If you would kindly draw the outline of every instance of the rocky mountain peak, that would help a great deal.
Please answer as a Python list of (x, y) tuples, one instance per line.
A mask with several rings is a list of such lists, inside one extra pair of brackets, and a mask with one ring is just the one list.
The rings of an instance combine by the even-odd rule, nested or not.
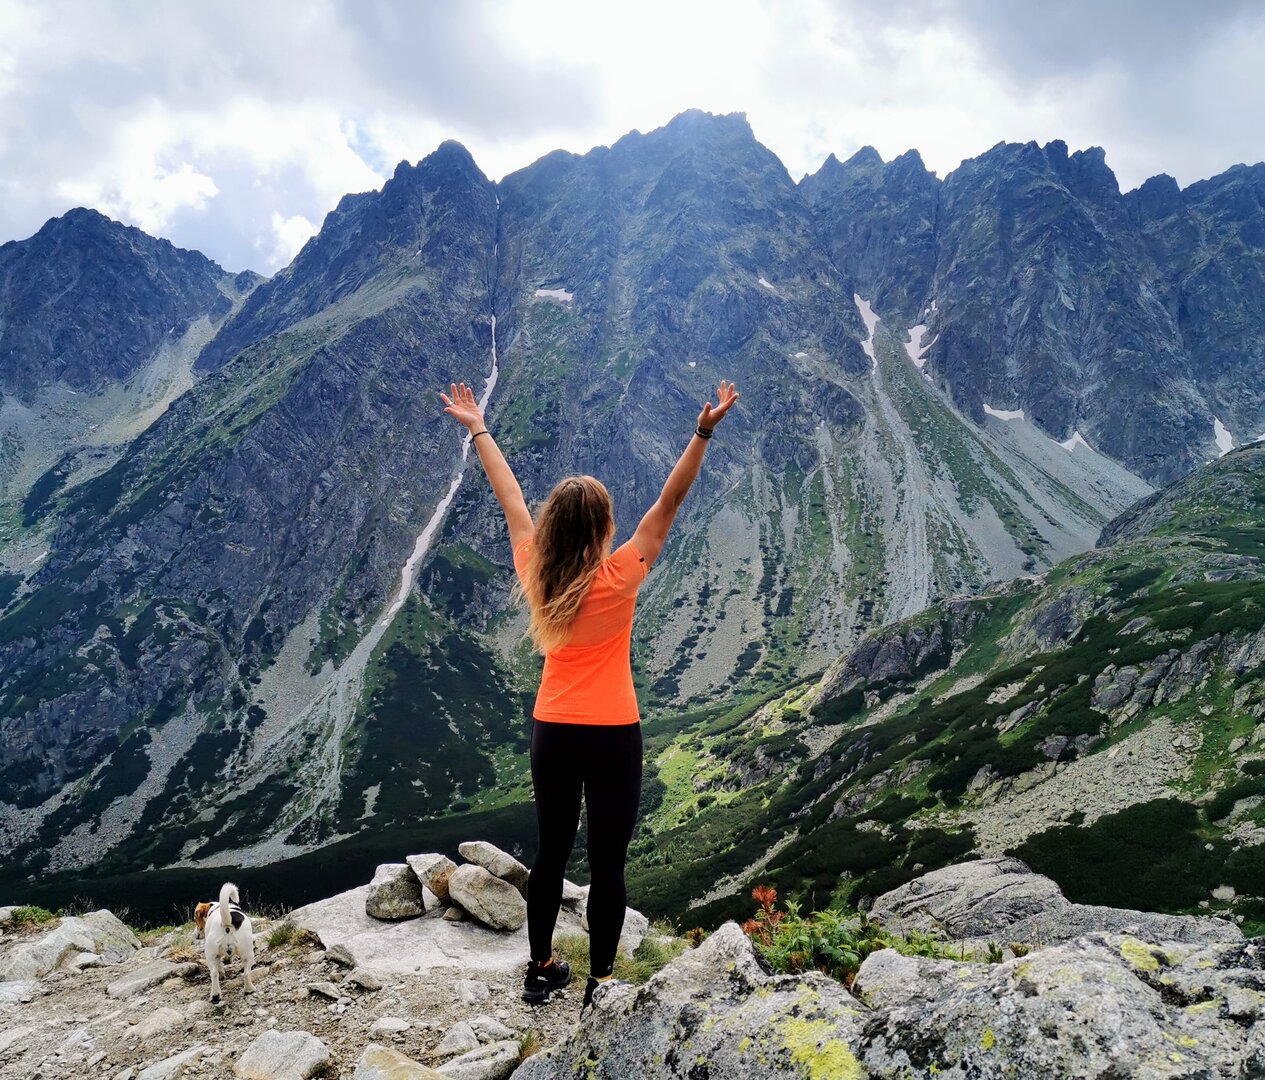
[(857, 169), (869, 167), (881, 167), (884, 163), (882, 157), (874, 147), (869, 145), (864, 145), (855, 152), (843, 163), (845, 168)]
[(32, 237), (0, 245), (0, 371), (0, 388), (27, 397), (39, 387), (60, 380), (77, 389), (95, 389), (108, 379), (126, 379), (150, 355), (161, 339), (184, 327), (192, 317), (227, 304), (219, 285), (231, 279), (223, 269), (199, 252), (186, 250), (112, 219), (93, 209), (79, 207), (46, 222)]
[(318, 234), (306, 243), (292, 264), (256, 291), (238, 315), (199, 356), (198, 367), (216, 369), (247, 345), (282, 329), (355, 292), (384, 270), (410, 266), (427, 248), (450, 243), (453, 235), (464, 230), (472, 218), (478, 218), (484, 231), (491, 230), (495, 207), (494, 187), (462, 144), (449, 139), (416, 165), (402, 160), (380, 191), (345, 196), (326, 217)]

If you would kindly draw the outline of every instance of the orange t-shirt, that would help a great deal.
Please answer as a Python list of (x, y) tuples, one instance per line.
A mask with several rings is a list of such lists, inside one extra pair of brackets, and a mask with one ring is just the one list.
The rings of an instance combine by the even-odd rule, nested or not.
[[(638, 588), (646, 576), (647, 566), (641, 554), (629, 540), (604, 560), (580, 606), (567, 643), (545, 655), (543, 675), (534, 710), (534, 717), (541, 721), (603, 725), (633, 724), (640, 720), (630, 663), (631, 633)], [(514, 566), (521, 580), (531, 558), (533, 539), (528, 537), (514, 551)]]

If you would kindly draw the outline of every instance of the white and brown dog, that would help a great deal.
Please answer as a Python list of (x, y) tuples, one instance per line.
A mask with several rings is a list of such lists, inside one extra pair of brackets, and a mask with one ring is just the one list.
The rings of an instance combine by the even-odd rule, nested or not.
[(236, 886), (226, 882), (221, 888), (218, 903), (198, 903), (195, 908), (194, 919), (205, 940), (205, 952), (211, 979), (211, 1002), (216, 1005), (220, 1000), (220, 979), (224, 972), (224, 963), (235, 955), (241, 959), (244, 967), (243, 989), (245, 993), (253, 993), (252, 971), (253, 959), (253, 934), (251, 922), (239, 906), (239, 894)]

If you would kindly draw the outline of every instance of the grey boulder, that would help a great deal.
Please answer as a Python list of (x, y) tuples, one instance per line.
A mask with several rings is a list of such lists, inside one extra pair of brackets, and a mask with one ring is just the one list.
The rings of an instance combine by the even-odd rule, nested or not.
[(857, 1057), (868, 1012), (837, 982), (815, 972), (802, 976), (768, 975), (750, 941), (735, 923), (726, 923), (696, 950), (687, 951), (640, 987), (616, 984), (597, 990), (592, 1011), (564, 1042), (527, 1060), (514, 1075), (516, 1080), (570, 1080), (577, 1075), (592, 1080), (627, 1080), (631, 1077), (732, 1080), (820, 1077), (864, 1077)]
[(447, 883), (449, 875), (456, 868), (456, 864), (446, 856), (436, 853), (406, 856), (406, 862), (420, 883), (432, 892), (441, 903), (449, 902)]
[(1171, 915), (1073, 903), (1065, 898), (1055, 881), (1034, 872), (1018, 858), (1001, 857), (967, 861), (931, 872), (875, 899), (871, 912), (890, 931), (902, 934), (918, 931), (939, 933), (959, 942), (981, 943), (987, 940), (1047, 945), (1067, 941), (1090, 932), (1130, 933), (1156, 942), (1241, 941), (1243, 933), (1232, 923), (1212, 917)]
[(0, 981), (25, 981), (42, 977), (57, 968), (63, 961), (83, 953), (97, 954), (106, 964), (116, 964), (135, 955), (141, 944), (129, 928), (108, 910), (100, 910), (76, 917), (64, 917), (56, 927), (34, 940), (17, 944), (0, 963)]
[(200, 1044), (164, 1059), (143, 1069), (136, 1075), (135, 1080), (176, 1080), (192, 1069), (202, 1057), (212, 1052), (210, 1047)]
[(352, 1080), (444, 1080), (442, 1075), (394, 1050), (371, 1041), (365, 1048), (356, 1064)]
[(333, 1058), (329, 1048), (317, 1037), (306, 1031), (290, 1031), (282, 1032), (269, 1030), (256, 1037), (234, 1066), (234, 1075), (245, 1080), (307, 1080), (331, 1065)]
[(423, 886), (407, 863), (379, 864), (368, 890), (365, 907), (366, 913), (377, 919), (390, 921), (415, 917), (425, 913), (425, 902)]
[(513, 1072), (520, 1059), (520, 1047), (517, 1041), (499, 1041), (472, 1050), (439, 1066), (438, 1072), (451, 1080), (503, 1080)]
[(493, 929), (515, 931), (525, 924), (527, 913), (526, 902), (521, 894), (513, 885), (495, 876), (482, 866), (466, 863), (453, 871), (448, 882), (450, 898), (476, 920)]
[(852, 989), (874, 1010), (862, 1063), (873, 1077), (923, 1075), (933, 1066), (942, 1080), (1014, 1077), (1171, 1077), (1254, 1076), (1246, 1064), (1252, 1052), (1252, 1013), (1237, 1016), (1233, 1002), (1252, 998), (1251, 1010), (1259, 1010), (1265, 975), (1253, 945), (1154, 945), (1130, 936), (1095, 934), (998, 964), (975, 964), (903, 956), (889, 949), (871, 954), (863, 964)]
[(480, 1040), (469, 1023), (465, 1021), (461, 1021), (451, 1027), (436, 1047), (434, 1052), (441, 1056), (455, 1055), (464, 1053), (477, 1048), (480, 1044)]
[(489, 871), (492, 875), (508, 882), (525, 895), (529, 874), (529, 869), (512, 856), (486, 841), (470, 841), (459, 844), (458, 849), (463, 858)]

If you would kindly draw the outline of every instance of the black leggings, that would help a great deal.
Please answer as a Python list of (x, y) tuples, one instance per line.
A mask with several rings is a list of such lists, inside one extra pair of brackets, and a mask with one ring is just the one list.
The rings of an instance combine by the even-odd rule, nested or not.
[(561, 901), (563, 879), (578, 827), (582, 795), (587, 809), (587, 851), (592, 881), (586, 909), (590, 936), (590, 968), (594, 977), (611, 974), (626, 911), (624, 864), (639, 808), (642, 767), (641, 724), (613, 725), (570, 724), (532, 720), (531, 767), (539, 834), (539, 849), (529, 879), (527, 899), (531, 958), (542, 962), (552, 956), (552, 938)]

